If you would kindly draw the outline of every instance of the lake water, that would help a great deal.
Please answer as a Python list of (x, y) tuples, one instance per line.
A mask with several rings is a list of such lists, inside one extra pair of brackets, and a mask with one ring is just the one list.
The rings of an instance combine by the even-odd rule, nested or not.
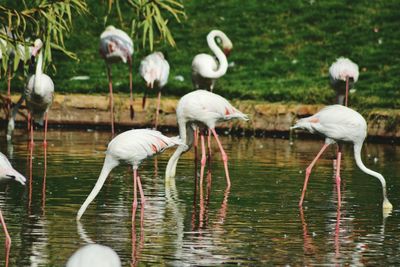
[[(140, 172), (147, 202), (144, 211), (138, 208), (132, 224), (132, 203), (133, 199), (132, 174), (127, 164), (114, 169), (96, 199), (91, 204), (78, 225), (75, 219), (77, 211), (95, 184), (103, 164), (105, 150), (110, 137), (110, 133), (94, 131), (49, 131), (47, 156), (40, 141), (30, 150), (24, 133), (21, 129), (15, 133), (13, 145), (1, 144), (0, 148), (10, 159), (14, 167), (31, 180), (24, 187), (16, 183), (0, 183), (0, 203), (12, 240), (9, 266), (63, 266), (75, 250), (91, 241), (112, 247), (120, 256), (124, 266), (199, 266), (322, 265), (351, 265), (355, 266), (400, 265), (400, 146), (388, 144), (365, 144), (362, 155), (366, 166), (383, 174), (387, 181), (389, 198), (395, 208), (389, 217), (383, 217), (381, 186), (377, 179), (360, 171), (355, 164), (351, 146), (344, 146), (342, 178), (342, 208), (338, 210), (333, 168), (334, 147), (328, 150), (313, 170), (302, 210), (298, 206), (305, 170), (322, 145), (321, 140), (290, 140), (275, 138), (221, 137), (222, 142), (229, 156), (229, 164), (232, 186), (227, 191), (223, 167), (215, 141), (211, 169), (211, 186), (205, 187), (202, 199), (195, 189), (195, 169), (193, 149), (179, 160), (175, 181), (166, 185), (164, 178), (165, 167), (174, 148), (142, 164)], [(0, 231), (0, 265), (4, 266), (4, 234)], [(37, 132), (36, 139), (41, 140), (41, 134)], [(3, 132), (0, 140), (6, 140)]]

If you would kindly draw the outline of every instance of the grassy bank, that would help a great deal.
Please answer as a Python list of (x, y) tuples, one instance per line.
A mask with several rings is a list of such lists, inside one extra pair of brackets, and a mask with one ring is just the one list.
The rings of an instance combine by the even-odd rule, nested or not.
[[(170, 23), (178, 46), (174, 49), (157, 43), (155, 49), (167, 51), (171, 69), (170, 80), (165, 91), (168, 95), (180, 96), (192, 90), (191, 79), (191, 62), (194, 55), (201, 52), (210, 53), (205, 38), (208, 32), (214, 28), (222, 29), (233, 40), (234, 48), (229, 59), (234, 64), (223, 78), (218, 80), (215, 91), (228, 98), (255, 99), (275, 102), (332, 103), (335, 93), (330, 89), (327, 76), (329, 65), (339, 56), (348, 57), (360, 65), (360, 78), (356, 86), (357, 92), (351, 95), (351, 104), (360, 109), (381, 108), (400, 108), (400, 32), (397, 27), (400, 23), (400, 2), (395, 0), (375, 1), (362, 0), (356, 1), (286, 1), (228, 0), (224, 1), (202, 0), (184, 1), (187, 19), (182, 25)], [(87, 17), (77, 19), (73, 33), (66, 43), (67, 47), (76, 52), (81, 60), (76, 62), (59, 55), (56, 61), (57, 72), (52, 74), (58, 92), (107, 92), (107, 80), (104, 63), (98, 55), (99, 35), (103, 29), (102, 20), (103, 10), (96, 5), (97, 1), (88, 1), (93, 14)], [(115, 87), (115, 91), (128, 92), (128, 67), (120, 64), (113, 66)], [(139, 50), (134, 56), (135, 82), (135, 90), (143, 90), (144, 85), (137, 73), (140, 60), (148, 51)], [(70, 77), (86, 75), (91, 79), (84, 81), (71, 81)], [(173, 78), (181, 74), (185, 79), (182, 83)]]

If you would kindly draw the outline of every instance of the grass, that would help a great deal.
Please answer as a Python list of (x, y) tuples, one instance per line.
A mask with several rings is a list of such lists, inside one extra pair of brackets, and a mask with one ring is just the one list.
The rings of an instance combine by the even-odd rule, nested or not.
[[(171, 27), (178, 46), (176, 50), (161, 43), (155, 43), (155, 49), (167, 52), (171, 68), (169, 83), (165, 89), (165, 95), (180, 96), (192, 90), (191, 79), (191, 61), (195, 54), (203, 52), (211, 53), (206, 43), (206, 35), (212, 29), (217, 28), (227, 33), (235, 46), (228, 61), (234, 62), (234, 67), (228, 69), (227, 74), (217, 81), (215, 92), (228, 98), (255, 99), (273, 102), (332, 103), (334, 96), (333, 90), (329, 88), (328, 67), (339, 56), (349, 57), (360, 66), (360, 77), (356, 86), (357, 92), (351, 96), (351, 105), (360, 109), (379, 108), (400, 108), (400, 32), (398, 28), (400, 24), (400, 1), (393, 0), (371, 1), (367, 0), (349, 1), (330, 0), (288, 1), (227, 0), (223, 1), (205, 0), (184, 1), (187, 16), (187, 20), (180, 24), (171, 21)], [(48, 71), (53, 78), (58, 92), (102, 93), (106, 94), (108, 90), (105, 66), (98, 53), (99, 36), (103, 29), (102, 18), (104, 12), (95, 0), (88, 0), (92, 13), (90, 17), (76, 18), (73, 32), (66, 43), (67, 47), (78, 54), (80, 62), (73, 61), (61, 55), (56, 55), (56, 72)], [(128, 67), (119, 64), (113, 66), (113, 79), (116, 91), (128, 93)], [(137, 92), (143, 90), (144, 84), (138, 74), (140, 61), (149, 51), (137, 50), (134, 56), (134, 87)], [(71, 81), (70, 77), (87, 74), (91, 78), (86, 81)], [(183, 83), (173, 78), (181, 74), (185, 79)]]

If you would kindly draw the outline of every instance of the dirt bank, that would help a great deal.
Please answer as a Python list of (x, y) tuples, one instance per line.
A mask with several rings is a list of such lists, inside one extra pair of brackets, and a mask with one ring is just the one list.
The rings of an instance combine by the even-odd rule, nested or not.
[[(324, 105), (312, 105), (273, 103), (253, 101), (245, 100), (247, 101), (234, 100), (231, 103), (243, 112), (248, 114), (251, 119), (249, 122), (237, 122), (220, 124), (220, 128), (230, 128), (242, 131), (260, 133), (288, 132), (290, 127), (297, 118), (307, 116), (313, 114), (319, 110)], [(49, 113), (49, 123), (69, 127), (78, 126), (91, 128), (92, 127), (108, 127), (110, 118), (109, 109), (109, 99), (107, 95), (57, 94), (54, 102)], [(115, 106), (115, 121), (117, 126), (130, 127), (142, 127), (151, 126), (155, 115), (156, 99), (149, 98), (146, 105), (146, 110), (142, 110), (141, 103), (141, 99), (137, 96), (134, 103), (135, 117), (132, 121), (129, 115), (129, 99), (127, 95), (120, 94), (114, 96)], [(400, 110), (390, 109), (373, 109), (372, 110), (362, 112), (368, 123), (368, 133), (370, 137), (377, 137), (398, 140), (400, 140)], [(161, 103), (160, 122), (161, 126), (165, 127), (176, 128), (176, 123), (175, 110), (178, 99), (168, 98), (163, 98)], [(25, 120), (26, 110), (22, 110), (17, 117), (17, 122), (21, 122)], [(18, 100), (17, 96), (12, 98), (14, 103)], [(2, 120), (4, 124), (5, 121), (3, 112)]]

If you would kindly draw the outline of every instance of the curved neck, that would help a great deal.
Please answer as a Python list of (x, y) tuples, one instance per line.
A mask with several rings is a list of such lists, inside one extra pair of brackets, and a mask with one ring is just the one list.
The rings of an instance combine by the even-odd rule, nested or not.
[(107, 155), (104, 162), (102, 170), (98, 179), (94, 187), (89, 195), (78, 211), (77, 218), (75, 218), (79, 221), (81, 217), (90, 203), (92, 202), (99, 192), (112, 169), (116, 167), (119, 163), (110, 157), (112, 156)]
[(219, 66), (218, 66), (217, 70), (210, 70), (210, 73), (208, 74), (209, 78), (218, 78), (222, 76), (226, 73), (228, 67), (228, 63), (227, 59), (225, 55), (221, 49), (216, 43), (215, 38), (220, 37), (223, 41), (226, 37), (227, 38), (222, 32), (218, 31), (213, 31), (208, 34), (207, 38), (207, 42), (210, 48), (213, 52), (217, 58), (219, 62)]
[(354, 146), (354, 154), (357, 166), (364, 172), (379, 179), (382, 185), (383, 192), (383, 196), (384, 200), (387, 200), (386, 186), (386, 182), (384, 177), (379, 173), (369, 169), (364, 165), (361, 159), (361, 153), (362, 143), (355, 143)]

